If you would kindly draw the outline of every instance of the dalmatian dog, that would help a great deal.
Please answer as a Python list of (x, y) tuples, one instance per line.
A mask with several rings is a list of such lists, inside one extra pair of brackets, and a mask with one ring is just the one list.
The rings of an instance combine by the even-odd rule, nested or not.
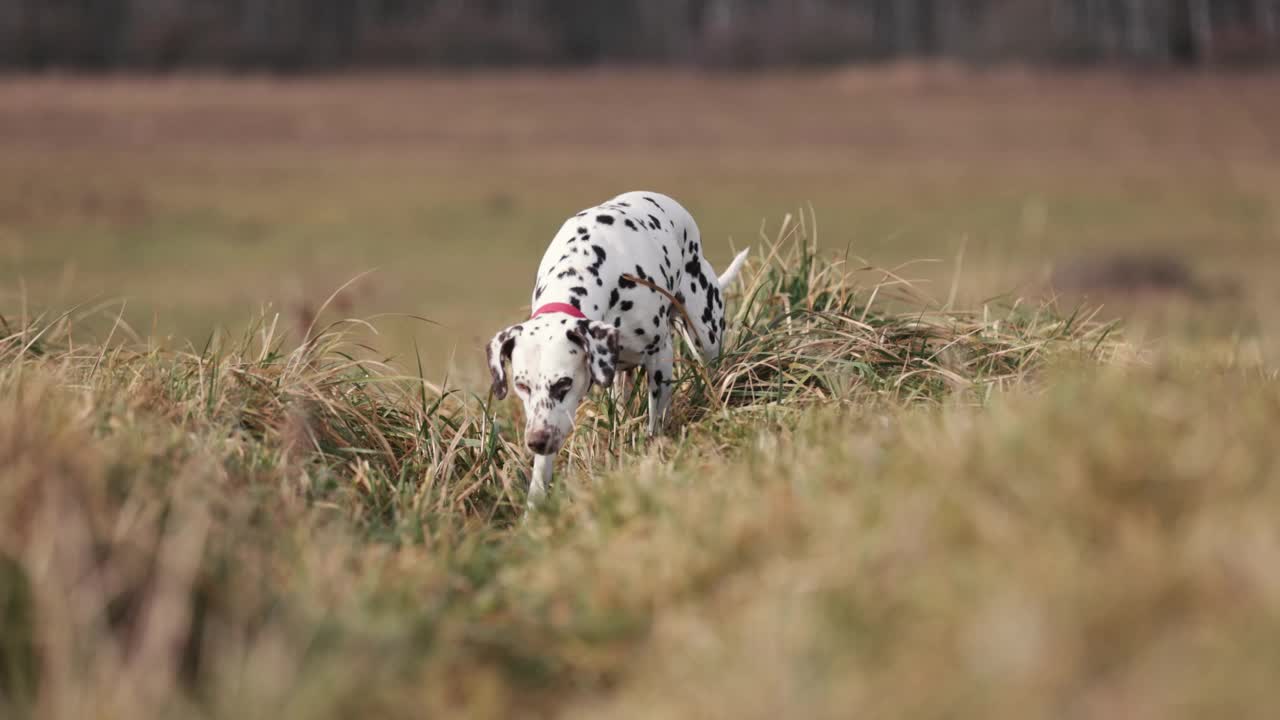
[(718, 278), (703, 255), (698, 227), (689, 213), (673, 199), (655, 192), (628, 192), (568, 218), (552, 241), (540, 263), (532, 296), (530, 319), (498, 332), (486, 347), (494, 397), (501, 400), (508, 394), (508, 373), (526, 412), (525, 442), (536, 457), (527, 501), (532, 508), (541, 500), (550, 482), (555, 457), (571, 433), (577, 408), (593, 384), (611, 388), (616, 373), (643, 367), (649, 384), (648, 431), (650, 438), (660, 433), (671, 400), (674, 357), (672, 323), (680, 315), (670, 298), (683, 305), (694, 341), (705, 360), (714, 360), (720, 353), (726, 326), (723, 289), (736, 278), (749, 250), (741, 252)]

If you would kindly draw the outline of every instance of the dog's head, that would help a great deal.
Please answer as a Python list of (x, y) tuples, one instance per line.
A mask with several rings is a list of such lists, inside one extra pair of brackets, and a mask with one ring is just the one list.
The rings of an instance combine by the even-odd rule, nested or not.
[(491, 392), (499, 399), (506, 397), (508, 381), (505, 365), (510, 364), (511, 382), (524, 405), (526, 419), (525, 442), (535, 454), (550, 455), (557, 453), (571, 432), (577, 408), (593, 383), (608, 386), (612, 384), (618, 358), (618, 329), (604, 323), (550, 313), (500, 331), (488, 344), (487, 355), (493, 383)]

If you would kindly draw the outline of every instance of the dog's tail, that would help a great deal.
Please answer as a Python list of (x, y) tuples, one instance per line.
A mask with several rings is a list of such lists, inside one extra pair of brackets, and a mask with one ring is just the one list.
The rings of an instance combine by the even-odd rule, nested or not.
[(718, 277), (718, 285), (722, 290), (735, 280), (750, 251), (750, 247), (740, 252), (734, 259), (728, 268)]

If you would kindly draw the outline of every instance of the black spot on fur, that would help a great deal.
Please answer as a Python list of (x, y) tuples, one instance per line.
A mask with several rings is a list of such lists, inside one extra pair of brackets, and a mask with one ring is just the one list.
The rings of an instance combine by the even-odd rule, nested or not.
[(588, 292), (586, 288), (581, 286), (575, 286), (570, 288), (570, 292), (580, 296), (585, 296)]
[(648, 215), (650, 222), (650, 227), (655, 230), (660, 229), (661, 225), (660, 221), (656, 217), (652, 215)]
[(639, 336), (643, 336), (647, 333), (646, 332), (643, 328), (636, 327), (638, 328), (635, 328), (634, 333)]
[(609, 304), (609, 308), (611, 309), (619, 302), (620, 294), (619, 290), (615, 287), (611, 292)]
[(628, 300), (629, 301), (622, 301), (620, 307), (621, 311), (625, 312), (631, 310), (633, 306), (633, 302)]
[(594, 269), (598, 269), (600, 265), (605, 262), (607, 255), (605, 250), (600, 245), (592, 245), (591, 248), (597, 258), (596, 262), (591, 267)]
[(573, 307), (581, 311), (581, 306), (579, 298), (575, 296), (570, 298), (570, 302)]
[(619, 277), (618, 283), (618, 287), (624, 289), (629, 289), (634, 288), (638, 285), (634, 281), (627, 279), (625, 275)]
[(577, 233), (584, 236), (588, 235), (588, 229), (582, 225), (577, 228)]
[(661, 211), (665, 212), (665, 211), (661, 204), (657, 202), (654, 198), (646, 196), (643, 199), (651, 203)]
[(611, 215), (601, 214), (596, 217), (596, 221), (603, 224), (608, 225), (614, 224), (615, 220)]
[(635, 269), (636, 271), (636, 276), (643, 280), (649, 280), (648, 276), (644, 270), (640, 265), (636, 265)]
[(630, 207), (630, 203), (623, 201), (619, 201), (617, 204), (624, 207)]

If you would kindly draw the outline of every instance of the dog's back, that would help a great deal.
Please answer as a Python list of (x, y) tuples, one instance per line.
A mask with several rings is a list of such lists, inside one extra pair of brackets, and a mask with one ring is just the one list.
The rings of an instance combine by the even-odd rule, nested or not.
[[(625, 193), (595, 207), (580, 212), (566, 221), (548, 248), (540, 264), (532, 301), (534, 308), (549, 298), (570, 303), (588, 317), (615, 325), (619, 330), (624, 363), (637, 365), (645, 355), (655, 353), (666, 332), (672, 310), (668, 294), (683, 306), (701, 353), (708, 359), (718, 357), (726, 326), (720, 279), (704, 256), (698, 226), (688, 211), (675, 200), (660, 193), (636, 191)], [(730, 280), (743, 260), (741, 255), (724, 275)]]

